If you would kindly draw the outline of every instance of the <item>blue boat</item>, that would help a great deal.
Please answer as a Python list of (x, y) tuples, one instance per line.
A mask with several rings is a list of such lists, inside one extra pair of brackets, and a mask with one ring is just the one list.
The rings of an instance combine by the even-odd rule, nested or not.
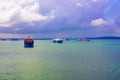
[(24, 39), (24, 47), (27, 48), (33, 48), (34, 46), (34, 40), (32, 38), (28, 37)]
[(24, 47), (27, 48), (33, 48), (34, 46), (34, 42), (24, 42)]

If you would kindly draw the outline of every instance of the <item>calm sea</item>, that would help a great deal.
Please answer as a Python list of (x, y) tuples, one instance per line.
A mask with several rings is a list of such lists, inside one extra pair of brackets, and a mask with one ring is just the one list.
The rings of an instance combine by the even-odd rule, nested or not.
[(89, 42), (83, 42), (75, 40), (66, 41), (63, 43), (62, 44), (52, 43), (52, 41), (48, 40), (36, 40), (35, 43), (35, 47), (33, 48), (24, 48), (23, 41), (0, 41), (0, 80), (120, 80), (120, 40), (92, 40)]

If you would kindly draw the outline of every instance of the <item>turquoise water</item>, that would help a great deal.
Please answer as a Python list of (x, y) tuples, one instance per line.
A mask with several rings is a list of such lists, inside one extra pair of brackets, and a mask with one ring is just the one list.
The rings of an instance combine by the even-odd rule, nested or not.
[(0, 41), (0, 80), (120, 80), (120, 40), (92, 40), (89, 42), (82, 42), (73, 40), (69, 41), (65, 41), (64, 43), (60, 44), (52, 43), (52, 41), (46, 40), (37, 40), (39, 41), (35, 41), (35, 47), (33, 48), (24, 48), (23, 41)]

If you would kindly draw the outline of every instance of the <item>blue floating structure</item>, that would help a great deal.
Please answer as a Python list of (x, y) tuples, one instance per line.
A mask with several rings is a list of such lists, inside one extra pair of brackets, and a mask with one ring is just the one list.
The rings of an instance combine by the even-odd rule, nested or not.
[(58, 39), (60, 38), (56, 39), (53, 39), (53, 42), (56, 43), (63, 43), (63, 39)]
[(24, 47), (27, 48), (33, 48), (34, 46), (34, 40), (32, 38), (28, 37), (29, 38), (25, 38), (24, 41)]

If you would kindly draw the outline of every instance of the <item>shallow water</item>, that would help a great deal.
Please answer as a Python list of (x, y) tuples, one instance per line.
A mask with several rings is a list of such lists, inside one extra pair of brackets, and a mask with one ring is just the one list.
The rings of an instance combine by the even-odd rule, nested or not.
[(65, 41), (64, 43), (60, 44), (52, 43), (52, 41), (46, 40), (38, 40), (36, 41), (35, 42), (35, 47), (33, 48), (24, 48), (23, 41), (0, 41), (0, 80), (120, 80), (120, 40), (92, 40), (89, 42), (82, 42), (73, 40), (69, 41)]

